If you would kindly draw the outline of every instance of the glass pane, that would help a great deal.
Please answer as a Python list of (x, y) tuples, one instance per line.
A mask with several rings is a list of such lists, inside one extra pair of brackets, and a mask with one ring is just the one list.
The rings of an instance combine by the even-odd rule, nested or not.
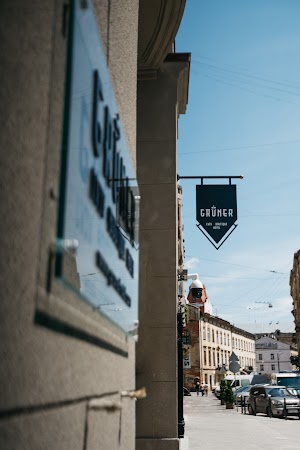
[(91, 3), (87, 0), (85, 8), (79, 0), (73, 0), (71, 4), (70, 29), (69, 42), (63, 139), (57, 251), (56, 275), (71, 289), (77, 292), (83, 300), (92, 305), (96, 313), (104, 314), (125, 331), (134, 333), (137, 325), (138, 311), (138, 217), (139, 195), (136, 177), (122, 125), (116, 100)]

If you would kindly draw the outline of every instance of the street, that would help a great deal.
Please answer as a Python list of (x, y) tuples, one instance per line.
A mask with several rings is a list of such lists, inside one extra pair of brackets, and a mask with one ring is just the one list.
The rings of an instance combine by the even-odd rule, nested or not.
[(295, 450), (300, 448), (299, 434), (300, 428), (300, 420), (296, 417), (290, 417), (286, 420), (277, 418), (270, 418), (264, 415), (251, 416), (247, 414), (241, 414), (240, 409), (227, 410), (213, 394), (209, 393), (207, 397), (197, 397), (195, 392), (192, 392), (192, 397), (184, 397), (185, 438), (181, 440), (181, 450), (195, 450), (199, 449), (204, 450), (216, 449), (227, 450), (255, 450), (263, 449), (265, 450), (277, 448), (281, 450)]

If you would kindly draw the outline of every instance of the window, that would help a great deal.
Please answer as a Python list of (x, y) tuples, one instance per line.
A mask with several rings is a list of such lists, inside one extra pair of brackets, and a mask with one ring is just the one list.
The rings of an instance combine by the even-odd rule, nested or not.
[(235, 341), (233, 337), (232, 340), (232, 348), (235, 348)]
[(264, 371), (264, 366), (262, 363), (260, 366), (260, 371)]
[(217, 330), (216, 333), (216, 342), (219, 343), (219, 334)]
[(215, 342), (215, 336), (214, 329), (212, 329), (212, 342)]
[(223, 334), (224, 333), (220, 332), (220, 344), (223, 344)]
[(274, 354), (272, 352), (270, 356), (272, 361), (273, 360), (276, 358), (274, 358)]
[(212, 353), (213, 357), (213, 365), (215, 368), (216, 364), (216, 361), (215, 352), (213, 349)]
[(262, 354), (259, 354), (259, 359), (258, 357), (259, 361), (262, 361)]
[(275, 364), (272, 364), (271, 366), (271, 370), (274, 371), (275, 371)]
[(207, 339), (210, 343), (210, 327), (208, 327), (207, 330)]
[(203, 326), (203, 340), (206, 340), (206, 328), (207, 327)]
[(207, 356), (206, 350), (205, 348), (203, 353), (204, 355), (204, 366), (208, 365), (207, 364), (207, 359), (206, 354)]
[(265, 392), (263, 388), (251, 388), (250, 394), (251, 392), (252, 394), (252, 395), (256, 396), (256, 397), (260, 395), (265, 393)]
[(208, 352), (208, 365), (211, 366), (211, 349), (209, 349)]

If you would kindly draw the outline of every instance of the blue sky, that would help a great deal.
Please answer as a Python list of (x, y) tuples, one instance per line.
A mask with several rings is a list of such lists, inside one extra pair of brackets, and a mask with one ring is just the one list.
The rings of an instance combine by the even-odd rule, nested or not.
[(237, 180), (238, 226), (221, 248), (217, 251), (196, 227), (196, 180), (182, 180), (183, 192), (183, 212), (186, 266), (190, 272), (197, 272), (207, 289), (215, 314), (236, 325), (253, 332), (272, 331), (278, 328), (282, 331), (294, 331), (289, 281), (294, 254), (300, 246), (300, 0), (188, 0), (176, 41), (176, 52), (191, 52), (192, 56), (187, 114), (179, 118), (178, 167), (179, 175), (244, 175), (244, 180)]

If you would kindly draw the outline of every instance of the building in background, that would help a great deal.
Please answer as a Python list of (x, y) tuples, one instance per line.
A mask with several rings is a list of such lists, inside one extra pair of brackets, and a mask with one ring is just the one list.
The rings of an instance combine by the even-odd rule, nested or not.
[[(298, 353), (300, 353), (300, 250), (294, 254), (293, 263), (293, 267), (290, 274), (290, 293), (293, 299), (293, 312), (295, 325), (296, 337)], [(300, 363), (299, 359), (295, 362), (300, 369)]]
[(229, 370), (229, 358), (233, 351), (239, 359), (240, 369), (240, 373), (246, 373), (254, 371), (255, 359), (255, 336), (248, 332), (235, 327), (227, 321), (209, 314), (201, 312), (199, 307), (195, 305), (188, 305), (189, 313), (189, 320), (186, 329), (186, 333), (189, 338), (189, 342), (186, 346), (184, 362), (184, 378), (185, 386), (193, 389), (196, 379), (207, 384), (212, 388), (217, 385), (226, 374), (232, 374)]
[(277, 340), (268, 336), (263, 336), (256, 340), (255, 344), (256, 356), (256, 368), (257, 372), (263, 375), (267, 374), (270, 375), (271, 373), (283, 371), (290, 371), (293, 369), (291, 361), (291, 357), (298, 355), (296, 351), (292, 349), (290, 345)]
[[(179, 448), (178, 429), (177, 315), (178, 305), (178, 205), (177, 170), (177, 123), (179, 115), (185, 113), (188, 96), (190, 54), (175, 54), (174, 42), (184, 9), (185, 0), (148, 1), (144, 0), (72, 0), (68, 3), (62, 0), (31, 2), (3, 0), (0, 7), (2, 83), (0, 87), (1, 103), (1, 252), (1, 366), (0, 373), (1, 399), (0, 450), (22, 448), (55, 450), (133, 449)], [(139, 236), (137, 232), (139, 198), (141, 203)], [(145, 386), (148, 396), (142, 400), (143, 391), (135, 391)], [(139, 340), (136, 348), (138, 319)]]
[(296, 333), (288, 332), (283, 332), (279, 330), (281, 329), (277, 329), (273, 332), (269, 333), (255, 333), (256, 339), (258, 339), (265, 336), (272, 338), (284, 343), (288, 344), (293, 350), (297, 350), (296, 335)]

